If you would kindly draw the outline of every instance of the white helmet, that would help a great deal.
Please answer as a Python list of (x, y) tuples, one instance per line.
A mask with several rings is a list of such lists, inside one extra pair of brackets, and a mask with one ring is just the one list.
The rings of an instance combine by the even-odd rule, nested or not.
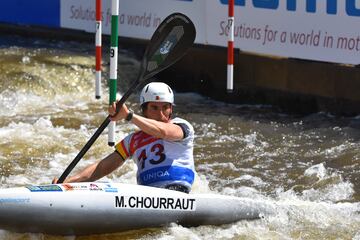
[(140, 105), (141, 105), (148, 102), (165, 102), (169, 103), (174, 104), (174, 95), (172, 90), (167, 84), (160, 82), (152, 82), (148, 84), (142, 89), (140, 96)]

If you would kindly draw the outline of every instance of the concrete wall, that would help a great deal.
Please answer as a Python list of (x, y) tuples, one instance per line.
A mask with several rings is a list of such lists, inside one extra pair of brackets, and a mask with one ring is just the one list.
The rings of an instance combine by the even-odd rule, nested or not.
[(225, 48), (206, 48), (200, 46), (191, 50), (184, 59), (161, 75), (163, 80), (172, 79), (171, 83), (180, 90), (187, 91), (195, 90), (214, 99), (237, 103), (264, 104), (273, 104), (288, 112), (305, 113), (323, 111), (328, 111), (335, 114), (350, 115), (356, 115), (360, 113), (360, 68), (355, 66), (349, 66), (337, 64), (257, 55), (237, 51), (235, 55), (235, 62), (234, 89), (233, 93), (226, 93), (226, 69), (227, 53)]

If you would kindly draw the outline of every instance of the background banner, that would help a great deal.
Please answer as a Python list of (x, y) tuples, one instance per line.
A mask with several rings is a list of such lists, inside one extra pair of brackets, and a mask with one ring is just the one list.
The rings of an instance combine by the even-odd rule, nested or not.
[[(234, 41), (235, 47), (243, 51), (287, 57), (350, 64), (360, 64), (360, 32), (357, 27), (360, 19), (360, 0), (283, 0), (235, 0), (235, 37)], [(119, 31), (120, 36), (144, 39), (149, 39), (152, 33), (163, 18), (173, 12), (183, 12), (193, 20), (197, 30), (196, 43), (227, 47), (227, 0), (213, 0), (209, 1), (199, 0), (120, 0)], [(95, 10), (93, 1), (83, 0), (61, 0), (61, 27), (80, 29), (94, 32)], [(103, 1), (103, 12), (104, 30), (105, 34), (110, 34), (110, 1)]]
[[(360, 64), (360, 33), (359, 29), (360, 11), (360, 0), (235, 0), (235, 31), (234, 46), (242, 51), (285, 57), (356, 65)], [(141, 39), (149, 39), (160, 22), (172, 12), (181, 12), (189, 16), (195, 24), (197, 31), (196, 43), (201, 44), (227, 47), (228, 35), (228, 13), (227, 0), (120, 0), (119, 12), (119, 36)], [(90, 32), (95, 32), (95, 0), (7, 0), (1, 3), (0, 14), (0, 22), (12, 23), (24, 25), (35, 25), (83, 30)], [(103, 28), (103, 34), (110, 34), (111, 0), (103, 0), (102, 12)]]

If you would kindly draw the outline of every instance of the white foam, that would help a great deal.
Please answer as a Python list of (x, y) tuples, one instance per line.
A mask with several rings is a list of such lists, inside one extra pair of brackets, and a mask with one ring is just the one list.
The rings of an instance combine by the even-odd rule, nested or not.
[(307, 176), (311, 176), (315, 175), (317, 178), (322, 179), (327, 175), (327, 171), (324, 165), (324, 163), (322, 163), (312, 166), (305, 170), (304, 175)]
[(353, 184), (349, 182), (341, 182), (336, 184), (332, 184), (328, 186), (323, 189), (314, 189), (304, 190), (302, 194), (303, 198), (306, 200), (316, 201), (337, 202), (345, 200), (351, 200), (352, 197), (354, 193)]
[(200, 240), (202, 239), (200, 235), (199, 237), (194, 230), (193, 232), (191, 229), (183, 227), (179, 225), (173, 223), (168, 227), (167, 228), (167, 232), (166, 232), (162, 234), (156, 239), (165, 240), (175, 240), (179, 239), (188, 240)]
[(258, 186), (263, 186), (267, 185), (261, 178), (253, 176), (248, 174), (245, 174), (241, 176), (232, 180), (235, 182), (245, 182), (250, 181), (253, 185)]

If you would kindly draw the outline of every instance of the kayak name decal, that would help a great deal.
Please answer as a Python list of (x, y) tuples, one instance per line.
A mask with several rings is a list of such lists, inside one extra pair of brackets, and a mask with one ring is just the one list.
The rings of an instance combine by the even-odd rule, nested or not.
[(115, 208), (139, 209), (165, 210), (174, 210), (195, 211), (196, 209), (196, 200), (193, 198), (181, 198), (159, 197), (155, 197), (133, 196), (115, 196)]

